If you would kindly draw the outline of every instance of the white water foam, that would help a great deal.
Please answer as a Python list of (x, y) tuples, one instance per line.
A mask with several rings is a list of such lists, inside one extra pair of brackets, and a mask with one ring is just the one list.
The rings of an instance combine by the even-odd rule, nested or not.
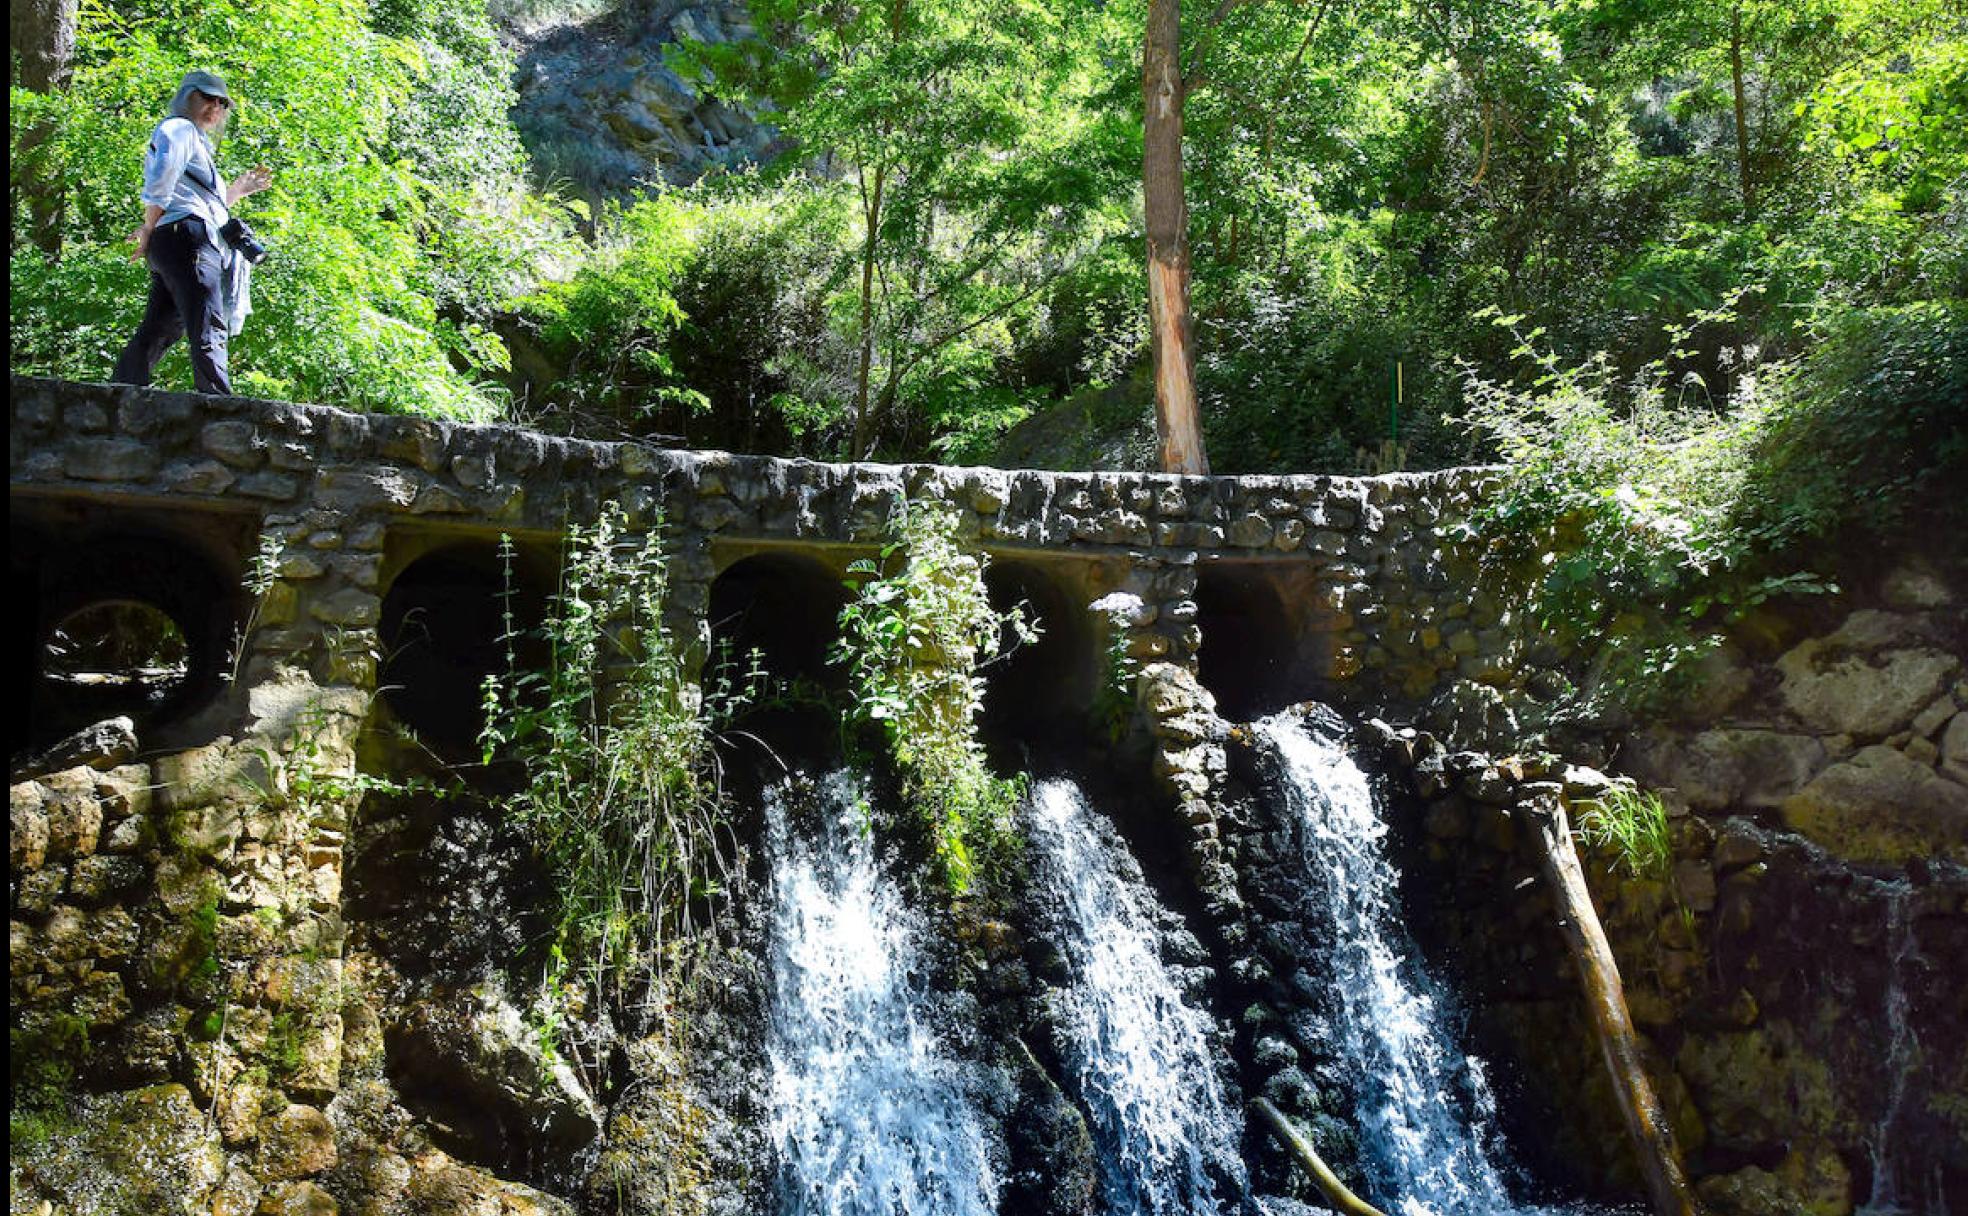
[(1324, 960), (1337, 1006), (1333, 1051), (1361, 1078), (1354, 1117), (1372, 1190), (1383, 1206), (1407, 1216), (1508, 1216), (1533, 1210), (1512, 1203), (1491, 1146), (1498, 1143), (1493, 1103), (1480, 1061), (1458, 1052), (1441, 1020), (1443, 999), (1411, 957), (1414, 950), (1400, 924), (1396, 900), (1398, 873), (1385, 853), (1386, 828), (1366, 775), (1341, 745), (1314, 736), (1299, 718), (1284, 713), (1257, 723), (1255, 729), (1279, 761), (1290, 808), (1298, 822), (1306, 881), (1321, 890), (1329, 917), (1330, 955)]
[(1053, 1001), (1070, 1087), (1087, 1109), (1098, 1154), (1105, 1209), (1120, 1216), (1203, 1216), (1225, 1210), (1216, 1180), (1239, 1192), (1245, 1183), (1235, 1141), (1243, 1122), (1228, 1112), (1211, 1056), (1205, 1014), (1185, 1003), (1159, 957), (1152, 895), (1130, 863), (1101, 840), (1082, 792), (1068, 781), (1039, 782), (1028, 803), (1027, 830), (1037, 877), (1064, 905), (1057, 941), (1073, 983)]
[(772, 900), (771, 1132), (781, 1160), (780, 1207), (785, 1216), (988, 1216), (996, 1210), (999, 1185), (985, 1131), (969, 1101), (964, 1069), (948, 1055), (931, 1026), (934, 997), (925, 982), (918, 944), (921, 928), (906, 909), (900, 890), (882, 874), (866, 827), (865, 794), (849, 773), (837, 772), (822, 781), (817, 830), (795, 831), (788, 791), (775, 789), (766, 799)]

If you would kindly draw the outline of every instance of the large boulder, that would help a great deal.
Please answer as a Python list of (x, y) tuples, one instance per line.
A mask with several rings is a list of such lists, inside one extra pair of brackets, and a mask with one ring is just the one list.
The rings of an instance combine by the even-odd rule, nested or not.
[(1698, 1189), (1714, 1216), (1847, 1216), (1853, 1210), (1851, 1173), (1836, 1153), (1821, 1146), (1789, 1152), (1773, 1171), (1752, 1166), (1704, 1180)]
[(1835, 634), (1803, 642), (1779, 658), (1776, 664), (1783, 678), (1781, 693), (1785, 708), (1807, 728), (1818, 733), (1851, 735), (1861, 740), (1878, 740), (1904, 729), (1918, 713), (1932, 703), (1961, 667), (1959, 658), (1929, 645), (1930, 633), (1921, 618), (1868, 610), (1853, 613)]
[(1898, 864), (1910, 859), (1940, 856), (1968, 862), (1968, 789), (1890, 747), (1880, 745), (1864, 748), (1848, 760), (1828, 768), (1780, 805), (1784, 824), (1848, 861)]
[(1959, 783), (1968, 784), (1968, 712), (1962, 712), (1955, 715), (1949, 722), (1942, 735), (1940, 746), (1940, 760), (1942, 771), (1955, 779)]
[(1503, 754), (1516, 750), (1521, 738), (1518, 719), (1501, 691), (1494, 687), (1469, 680), (1457, 679), (1431, 701), (1423, 716), (1423, 726), (1455, 746)]
[(602, 1114), (566, 1060), (547, 1054), (538, 1035), (495, 982), (484, 982), (455, 993), (436, 991), (412, 1002), (398, 1026), (386, 1033), (391, 1059), (407, 1093), (414, 1092), (428, 1116), (448, 1126), (453, 1136), (472, 1145), (485, 1159), (496, 1160), (515, 1149), (520, 1139), (537, 1137), (553, 1154), (572, 1154), (600, 1135)]
[(226, 1164), (216, 1128), (210, 1127), (186, 1087), (169, 1084), (118, 1093), (79, 1096), (61, 1110), (35, 1111), (24, 1122), (18, 1110), (10, 1122), (10, 1176), (13, 1211), (34, 1211), (37, 1200), (49, 1203), (60, 1212), (142, 1212), (165, 1216), (209, 1213)]
[(1826, 758), (1826, 748), (1816, 737), (1760, 729), (1728, 728), (1705, 731), (1689, 737), (1661, 733), (1635, 738), (1623, 758), (1629, 774), (1650, 786), (1673, 787), (1697, 810), (1715, 810), (1730, 807), (1764, 808), (1777, 806), (1809, 782)]

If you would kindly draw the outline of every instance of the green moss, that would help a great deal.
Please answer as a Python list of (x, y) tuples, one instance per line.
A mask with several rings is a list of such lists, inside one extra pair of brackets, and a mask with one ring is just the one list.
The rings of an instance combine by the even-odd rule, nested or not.
[(290, 1076), (299, 1071), (304, 1060), (306, 1029), (303, 1019), (292, 1010), (281, 1010), (273, 1015), (263, 1054), (269, 1073), (274, 1076)]
[(31, 1025), (9, 1029), (10, 1108), (10, 1141), (18, 1146), (25, 1139), (46, 1138), (62, 1125), (71, 1106), (75, 1075), (92, 1051), (87, 1022), (74, 1014), (56, 1013)]

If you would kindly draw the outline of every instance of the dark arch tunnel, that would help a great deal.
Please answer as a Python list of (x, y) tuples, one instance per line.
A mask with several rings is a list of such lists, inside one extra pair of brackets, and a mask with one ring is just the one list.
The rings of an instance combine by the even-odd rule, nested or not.
[(786, 685), (797, 682), (822, 690), (836, 690), (845, 686), (844, 674), (827, 660), (838, 634), (838, 618), (850, 595), (839, 577), (819, 559), (790, 553), (766, 553), (743, 558), (720, 573), (712, 584), (708, 606), (714, 664), (725, 663), (742, 670), (756, 661), (767, 675)]
[[(745, 747), (761, 749), (786, 766), (832, 764), (839, 744), (839, 698), (847, 688), (846, 671), (828, 661), (838, 635), (840, 613), (850, 596), (836, 570), (816, 557), (787, 552), (767, 552), (744, 557), (724, 569), (712, 583), (707, 611), (712, 650), (703, 675), (706, 686), (751, 684), (754, 671), (767, 680), (759, 698), (743, 710), (732, 736)], [(776, 766), (769, 762), (744, 768), (763, 774)]]
[(509, 662), (524, 671), (544, 668), (548, 658), (544, 641), (537, 636), (557, 573), (553, 559), (528, 546), (506, 550), (488, 538), (447, 543), (408, 562), (390, 582), (382, 602), (379, 631), (383, 654), (378, 689), (392, 716), (442, 759), (456, 762), (476, 757), (484, 720), (483, 703), (485, 680), (507, 678)]
[(1001, 557), (986, 568), (985, 583), (993, 609), (1005, 613), (1020, 605), (1039, 630), (1037, 641), (1018, 643), (1008, 627), (1001, 636), (1002, 656), (983, 667), (986, 689), (980, 731), (987, 742), (997, 747), (1043, 748), (1054, 743), (1064, 745), (1083, 736), (1100, 677), (1100, 658), (1090, 615), (1064, 583), (1038, 563)]
[(41, 749), (83, 727), (117, 716), (130, 716), (145, 747), (168, 741), (224, 693), (246, 600), (240, 580), (244, 549), (255, 522), (246, 517), (181, 517), (173, 512), (76, 502), (17, 500), (10, 506), (10, 572), (17, 601), (28, 603), (27, 621), (14, 632), (13, 681), (25, 713), (14, 715), (9, 728), (10, 753)]
[(1276, 579), (1261, 564), (1224, 562), (1199, 565), (1194, 596), (1202, 641), (1197, 664), (1200, 682), (1216, 697), (1220, 714), (1232, 720), (1251, 720), (1313, 695), (1306, 664), (1302, 661), (1296, 616)]

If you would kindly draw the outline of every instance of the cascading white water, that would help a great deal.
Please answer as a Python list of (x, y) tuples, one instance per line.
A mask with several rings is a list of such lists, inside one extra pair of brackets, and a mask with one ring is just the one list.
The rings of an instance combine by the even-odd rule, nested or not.
[(965, 1076), (931, 1029), (933, 995), (925, 983), (918, 944), (920, 932), (897, 887), (881, 873), (866, 824), (864, 791), (843, 771), (821, 782), (821, 803), (813, 831), (796, 830), (788, 790), (775, 790), (766, 798), (772, 905), (771, 1132), (782, 1163), (780, 1188), (782, 1216), (987, 1216), (996, 1209), (998, 1183), (983, 1125), (968, 1100)]
[(1204, 1014), (1184, 1002), (1159, 956), (1152, 896), (1123, 854), (1102, 841), (1081, 790), (1067, 781), (1050, 780), (1039, 783), (1028, 802), (1028, 840), (1037, 877), (1060, 901), (1057, 943), (1073, 982), (1053, 1001), (1070, 1086), (1087, 1109), (1098, 1153), (1105, 1209), (1117, 1216), (1201, 1215), (1225, 1210), (1211, 1174), (1241, 1191), (1244, 1177), (1235, 1139), (1242, 1122), (1228, 1113), (1211, 1057)]
[(1940, 1197), (1939, 1167), (1926, 1196), (1914, 1195), (1926, 1180), (1914, 1179), (1912, 1185), (1900, 1175), (1894, 1141), (1895, 1126), (1907, 1104), (1909, 1082), (1920, 1061), (1920, 1045), (1910, 1017), (1911, 1005), (1904, 972), (1917, 952), (1909, 908), (1911, 889), (1904, 879), (1884, 884), (1887, 919), (1887, 935), (1892, 953), (1889, 983), (1885, 995), (1885, 1018), (1891, 1038), (1886, 1066), (1891, 1077), (1887, 1104), (1871, 1135), (1872, 1188), (1868, 1201), (1859, 1208), (1860, 1216), (1907, 1216), (1948, 1210)]
[(1284, 713), (1256, 724), (1256, 730), (1280, 763), (1283, 788), (1298, 827), (1307, 883), (1315, 885), (1330, 923), (1316, 929), (1330, 935), (1330, 956), (1324, 960), (1336, 1006), (1334, 1051), (1360, 1079), (1355, 1116), (1363, 1152), (1362, 1163), (1382, 1204), (1407, 1216), (1498, 1216), (1527, 1210), (1511, 1203), (1490, 1146), (1496, 1142), (1493, 1107), (1479, 1061), (1459, 1053), (1441, 1023), (1442, 999), (1412, 959), (1413, 949), (1401, 927), (1396, 902), (1397, 872), (1385, 853), (1386, 827), (1366, 775), (1340, 744), (1318, 737), (1297, 717)]

